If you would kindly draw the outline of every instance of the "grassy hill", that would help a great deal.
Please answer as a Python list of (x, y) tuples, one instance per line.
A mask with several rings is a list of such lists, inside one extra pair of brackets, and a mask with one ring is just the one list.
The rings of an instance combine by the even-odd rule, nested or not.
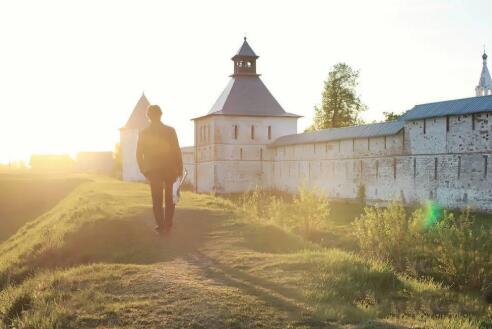
[(84, 179), (75, 177), (68, 178), (48, 177), (39, 175), (13, 174), (0, 173), (0, 241), (5, 240), (26, 223), (47, 211), (64, 198), (67, 194), (84, 181)]
[(232, 202), (214, 196), (185, 193), (177, 211), (175, 228), (170, 237), (162, 238), (154, 235), (148, 188), (145, 184), (125, 183), (105, 178), (93, 178), (81, 183), (53, 208), (26, 224), (0, 245), (0, 328), (393, 328), (479, 328), (479, 322), (491, 316), (490, 312), (478, 296), (456, 292), (445, 286), (400, 275), (387, 265), (365, 259), (350, 251), (324, 247), (282, 230), (276, 226), (242, 221), (237, 215)]

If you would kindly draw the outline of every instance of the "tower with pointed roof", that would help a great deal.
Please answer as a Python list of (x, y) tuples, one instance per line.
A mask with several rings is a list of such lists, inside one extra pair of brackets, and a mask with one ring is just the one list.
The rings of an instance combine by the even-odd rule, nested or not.
[(195, 129), (195, 157), (193, 177), (196, 190), (200, 192), (215, 191), (221, 193), (241, 192), (246, 191), (257, 185), (266, 185), (273, 170), (270, 153), (265, 146), (280, 136), (297, 133), (297, 123), (298, 115), (286, 112), (270, 92), (261, 79), (257, 71), (256, 61), (259, 57), (253, 50), (245, 37), (242, 45), (236, 54), (231, 58), (234, 66), (228, 83), (207, 114), (194, 119)]
[(150, 104), (144, 93), (143, 93), (136, 104), (127, 122), (120, 130), (120, 147), (122, 166), (122, 178), (126, 181), (143, 181), (145, 179), (139, 170), (136, 158), (136, 149), (139, 131), (148, 126), (148, 121), (146, 114), (147, 109)]
[(483, 56), (482, 54), (483, 64), (482, 69), (478, 85), (475, 87), (476, 96), (481, 96), (492, 95), (492, 81), (487, 65), (487, 60), (488, 56), (484, 50)]

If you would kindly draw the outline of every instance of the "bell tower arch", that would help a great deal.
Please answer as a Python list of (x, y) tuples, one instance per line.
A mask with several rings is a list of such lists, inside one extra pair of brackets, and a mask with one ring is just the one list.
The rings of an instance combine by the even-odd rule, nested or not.
[(231, 59), (234, 63), (234, 72), (231, 76), (233, 77), (238, 76), (259, 76), (256, 72), (256, 61), (259, 57), (254, 52), (248, 43), (246, 37), (244, 37), (244, 41), (241, 47), (236, 55), (234, 55)]

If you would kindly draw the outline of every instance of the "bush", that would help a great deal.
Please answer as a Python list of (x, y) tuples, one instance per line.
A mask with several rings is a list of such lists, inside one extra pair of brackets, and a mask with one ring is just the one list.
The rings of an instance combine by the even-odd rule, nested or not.
[(239, 208), (243, 216), (252, 221), (268, 223), (273, 223), (287, 230), (295, 232), (300, 234), (306, 238), (310, 238), (314, 232), (324, 229), (328, 226), (330, 210), (329, 203), (325, 196), (320, 190), (308, 188), (304, 184), (292, 201), (271, 194), (263, 190), (257, 188), (251, 192), (244, 194), (241, 198), (239, 204)]
[(295, 227), (304, 237), (309, 238), (316, 231), (326, 228), (329, 220), (330, 208), (326, 196), (318, 189), (310, 189), (305, 185), (300, 187), (298, 195), (294, 198), (291, 216), (294, 216)]
[(355, 234), (362, 252), (370, 257), (384, 260), (389, 262), (399, 270), (411, 275), (424, 276), (431, 276), (458, 288), (478, 289), (486, 284), (492, 272), (492, 240), (489, 232), (482, 227), (475, 227), (469, 210), (465, 210), (457, 216), (445, 211), (441, 211), (430, 203), (426, 209), (421, 208), (408, 215), (401, 202), (393, 202), (386, 208), (365, 207), (365, 213), (355, 222)]
[(366, 207), (362, 216), (354, 222), (355, 230), (355, 234), (358, 240), (362, 252), (369, 256), (390, 262), (398, 268), (402, 269), (406, 266), (409, 253), (412, 249), (413, 241), (411, 234), (410, 235), (409, 221), (402, 203), (398, 202), (393, 202), (386, 208)]
[(451, 284), (461, 288), (472, 288), (476, 289), (482, 287), (486, 284), (486, 280), (491, 276), (492, 270), (492, 240), (489, 232), (482, 226), (475, 228), (473, 225), (473, 218), (470, 214), (470, 210), (466, 209), (458, 217), (451, 214), (445, 215), (436, 226), (435, 230), (430, 232), (435, 236), (432, 244), (436, 247), (435, 256), (438, 266), (438, 271), (442, 278)]
[(260, 187), (256, 186), (255, 189), (242, 195), (239, 200), (239, 210), (241, 213), (242, 217), (255, 222), (266, 222), (266, 210), (273, 197), (269, 195), (266, 191), (262, 190)]

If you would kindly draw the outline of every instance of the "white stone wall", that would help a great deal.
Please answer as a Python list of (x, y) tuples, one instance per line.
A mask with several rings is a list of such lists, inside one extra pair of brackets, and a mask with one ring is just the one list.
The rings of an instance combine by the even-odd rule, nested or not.
[(319, 187), (326, 192), (328, 196), (335, 198), (354, 198), (357, 194), (358, 187), (362, 182), (366, 182), (367, 193), (382, 194), (384, 190), (378, 192), (376, 186), (373, 190), (371, 185), (377, 185), (376, 181), (384, 180), (387, 175), (386, 165), (390, 167), (392, 176), (392, 158), (385, 157), (401, 154), (403, 149), (403, 133), (393, 136), (344, 140), (313, 144), (289, 145), (270, 149), (274, 153), (273, 170), (273, 187), (292, 192), (296, 192), (299, 185), (306, 184)]
[(479, 113), (474, 115), (465, 115), (434, 118), (425, 120), (426, 130), (424, 134), (424, 120), (418, 120), (410, 121), (405, 124), (405, 130), (408, 136), (406, 143), (408, 153), (415, 154), (430, 154), (478, 152), (483, 152), (492, 151), (492, 114), (486, 113)]
[(404, 131), (394, 136), (336, 141), (323, 144), (308, 144), (271, 148), (274, 155), (273, 170), (274, 182), (271, 186), (291, 192), (296, 192), (300, 184), (304, 183), (321, 188), (331, 198), (356, 198), (359, 185), (365, 185), (367, 199), (377, 201), (387, 201), (397, 199), (402, 199), (407, 202), (421, 202), (433, 200), (446, 207), (461, 208), (469, 205), (484, 210), (492, 210), (492, 180), (490, 172), (490, 161), (492, 157), (492, 148), (488, 137), (492, 129), (486, 114), (476, 114), (475, 119), (475, 130), (472, 126), (471, 116), (450, 116), (447, 130), (446, 118), (427, 119), (424, 135), (423, 120), (406, 122)]
[[(461, 155), (461, 173), (458, 179), (458, 155), (415, 156), (403, 155), (399, 156), (367, 157), (339, 159), (301, 160), (283, 160), (274, 162), (274, 187), (290, 192), (295, 193), (301, 184), (307, 184), (313, 187), (319, 187), (331, 198), (356, 198), (359, 185), (365, 185), (367, 199), (375, 201), (386, 201), (398, 199), (402, 199), (406, 202), (434, 200), (447, 207), (460, 208), (470, 204), (480, 209), (491, 210), (492, 206), (491, 179), (489, 174), (485, 178), (484, 167), (484, 159), (482, 154)], [(437, 170), (434, 168), (437, 158)], [(487, 155), (492, 158), (491, 154)]]
[(193, 184), (198, 192), (209, 192), (214, 191), (214, 183), (215, 179), (213, 162), (214, 158), (214, 145), (213, 141), (214, 137), (214, 121), (209, 117), (208, 117), (195, 121), (195, 142), (197, 155), (196, 156), (196, 166), (194, 169), (193, 179)]
[[(448, 152), (452, 153), (467, 152), (473, 152), (492, 151), (492, 113), (481, 113), (473, 115), (460, 116), (450, 117), (450, 128), (448, 134)], [(475, 122), (474, 126), (473, 128), (472, 118)]]
[(194, 153), (195, 147), (193, 146), (189, 146), (191, 147), (181, 147), (182, 153), (183, 167), (187, 172), (188, 173), (185, 181), (188, 185), (189, 184), (193, 185), (195, 180), (194, 176), (195, 174), (195, 165), (194, 167), (195, 159), (195, 151)]
[[(313, 144), (303, 144), (268, 147), (269, 143), (279, 137), (296, 131), (296, 119), (232, 117), (209, 117), (196, 122), (196, 130), (201, 126), (210, 126), (210, 137), (198, 141), (198, 173), (197, 177), (198, 191), (205, 192), (215, 191), (220, 193), (243, 192), (257, 185), (296, 193), (301, 184), (320, 187), (330, 198), (355, 198), (360, 185), (365, 187), (367, 200), (386, 201), (402, 199), (406, 202), (422, 202), (433, 200), (446, 207), (461, 208), (469, 205), (482, 210), (492, 210), (492, 142), (489, 137), (492, 132), (492, 114), (483, 113), (474, 115), (444, 117), (424, 120), (418, 120), (406, 122), (403, 131), (393, 136), (339, 140)], [(238, 138), (234, 139), (234, 127), (237, 123), (239, 129)], [(268, 126), (272, 126), (272, 139), (267, 140)], [(255, 125), (255, 138), (251, 140), (251, 125)], [(472, 116), (476, 122), (473, 128)]]
[(136, 150), (139, 132), (138, 130), (134, 129), (124, 129), (120, 131), (120, 142), (122, 162), (122, 179), (125, 181), (144, 181), (145, 177), (140, 173), (136, 157)]
[(411, 154), (437, 154), (446, 153), (446, 118), (444, 117), (437, 118), (411, 121), (405, 123), (406, 141), (407, 152)]
[[(198, 192), (205, 192), (214, 191), (220, 193), (230, 193), (247, 191), (257, 185), (264, 186), (269, 186), (268, 176), (263, 173), (270, 171), (272, 156), (267, 149), (267, 145), (280, 136), (297, 133), (297, 118), (287, 117), (258, 117), (236, 116), (211, 116), (195, 120), (195, 140), (197, 147), (197, 158), (195, 184)], [(252, 136), (252, 126), (255, 131)]]

